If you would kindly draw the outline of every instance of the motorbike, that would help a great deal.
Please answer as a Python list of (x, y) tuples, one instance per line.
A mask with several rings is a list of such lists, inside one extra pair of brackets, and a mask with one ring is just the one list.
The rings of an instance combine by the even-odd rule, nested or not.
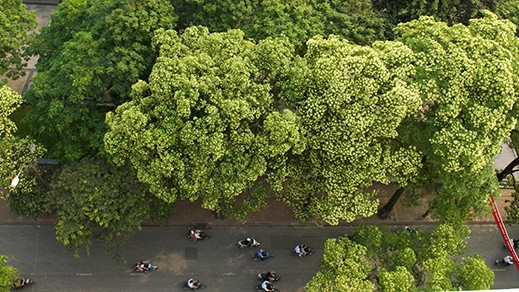
[[(513, 258), (511, 256), (507, 256), (504, 258), (501, 258), (496, 260), (495, 263), (496, 266), (500, 266), (501, 265), (506, 266), (513, 265)], [(505, 258), (509, 258), (508, 259), (508, 261), (505, 261)]]
[(19, 278), (12, 284), (11, 288), (14, 289), (19, 289), (21, 288), (35, 283), (34, 281), (28, 278)]
[(191, 240), (196, 241), (207, 239), (211, 238), (210, 237), (209, 235), (205, 234), (206, 233), (201, 230), (197, 229), (191, 229), (193, 230), (189, 230), (187, 237), (187, 238)]
[[(268, 252), (269, 251), (263, 250), (259, 250), (253, 254), (252, 257), (253, 260), (265, 260), (270, 258), (273, 257), (273, 254)], [(258, 255), (261, 253), (263, 256)]]
[(250, 248), (260, 246), (260, 242), (257, 241), (253, 238), (246, 238), (246, 239), (238, 241), (238, 247), (241, 248)]
[(197, 288), (193, 288), (189, 287), (188, 283), (189, 279), (188, 281), (184, 281), (182, 284), (183, 288), (187, 290), (194, 290), (205, 289), (206, 287), (205, 285), (199, 282), (199, 284)]
[[(519, 239), (511, 239), (510, 237), (510, 241), (514, 249), (517, 249), (519, 246)], [(503, 244), (503, 248), (505, 248), (506, 250), (507, 246), (506, 244), (505, 244)]]
[(264, 272), (258, 274), (258, 280), (263, 281), (275, 282), (280, 280), (280, 278), (276, 273), (272, 272)]
[(139, 261), (141, 262), (137, 262), (134, 266), (134, 271), (139, 272), (148, 273), (146, 272), (151, 271), (158, 270), (158, 266), (151, 263), (152, 262), (146, 261)]
[(293, 254), (298, 256), (300, 257), (309, 256), (307, 255), (311, 255), (315, 252), (305, 245), (301, 244), (302, 245), (297, 245), (293, 250)]

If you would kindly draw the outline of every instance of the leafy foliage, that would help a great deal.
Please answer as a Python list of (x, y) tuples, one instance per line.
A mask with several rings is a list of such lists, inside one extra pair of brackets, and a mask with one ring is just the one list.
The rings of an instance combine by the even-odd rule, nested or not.
[[(455, 260), (464, 252), (466, 245), (465, 237), (469, 235), (469, 229), (465, 226), (454, 226), (446, 224), (442, 224), (435, 227), (432, 233), (419, 229), (410, 229), (391, 231), (383, 227), (373, 226), (360, 226), (352, 237), (341, 237), (337, 239), (328, 239), (325, 244), (325, 251), (319, 272), (305, 287), (310, 291), (452, 291), (460, 287), (464, 289), (488, 289), (492, 286), (494, 277), (493, 272), (485, 264), (481, 257), (477, 255), (464, 258), (458, 265)], [(334, 285), (340, 285), (345, 284), (338, 289), (333, 289)], [(357, 287), (358, 283), (363, 283), (362, 288)], [(340, 282), (339, 279), (348, 279)]]
[(307, 40), (317, 35), (327, 36), (331, 34), (338, 35), (359, 44), (369, 44), (377, 40), (385, 39), (390, 32), (390, 27), (388, 22), (372, 5), (370, 0), (350, 0), (346, 1), (330, 0), (325, 1), (307, 0), (285, 1), (280, 0), (252, 1), (248, 0), (234, 1), (220, 1), (216, 4), (212, 1), (188, 0), (174, 1), (175, 11), (180, 15), (179, 28), (180, 32), (189, 26), (198, 25), (205, 26), (212, 32), (223, 32), (229, 29), (242, 29), (247, 37), (257, 41), (270, 37), (286, 36), (296, 47), (299, 52), (303, 50), (304, 45)]
[(393, 0), (375, 0), (374, 3), (378, 9), (385, 12), (388, 18), (395, 24), (408, 22), (423, 16), (433, 16), (436, 20), (447, 22), (451, 24), (460, 23), (467, 24), (469, 19), (473, 18), (478, 16), (478, 12), (483, 9), (493, 9), (499, 1), (491, 0), (437, 0), (429, 1), (413, 0), (409, 1)]
[(212, 32), (224, 32), (230, 29), (236, 29), (240, 28), (249, 21), (251, 16), (258, 8), (261, 4), (257, 1), (249, 0), (244, 0), (234, 1), (230, 0), (222, 1), (186, 0), (175, 0), (173, 4), (176, 12), (179, 15), (178, 30), (182, 31), (191, 26), (205, 26)]
[[(8, 86), (5, 85), (0, 87), (0, 137), (1, 141), (10, 140), (14, 138), (14, 134), (16, 131), (16, 126), (14, 122), (10, 119), (10, 115), (18, 108), (21, 103), (21, 96), (14, 91)], [(2, 149), (2, 150), (5, 157), (5, 149)]]
[(49, 26), (44, 28), (31, 44), (31, 53), (39, 56), (37, 67), (38, 73), (25, 97), (32, 107), (27, 117), (27, 123), (33, 125), (33, 135), (49, 147), (50, 156), (74, 160), (89, 154), (96, 154), (102, 147), (102, 138), (105, 131), (104, 112), (129, 99), (130, 86), (139, 79), (147, 79), (156, 56), (150, 45), (152, 33), (157, 28), (172, 28), (176, 20), (172, 7), (169, 2), (164, 0), (142, 1), (118, 0), (66, 0), (58, 6), (57, 11), (52, 14), (52, 20)]
[(140, 228), (140, 224), (154, 214), (159, 218), (166, 218), (171, 215), (171, 206), (161, 203), (147, 192), (146, 186), (138, 182), (133, 171), (127, 167), (115, 167), (100, 158), (85, 158), (78, 162), (73, 162), (65, 165), (54, 181), (49, 195), (48, 210), (57, 214), (56, 235), (57, 240), (73, 251), (77, 257), (83, 248), (88, 255), (90, 246), (94, 240), (104, 244), (107, 252), (115, 252), (116, 257), (121, 250), (122, 244), (127, 240), (132, 231)]
[(217, 209), (220, 214), (225, 217), (229, 217), (244, 221), (247, 215), (262, 208), (262, 207), (266, 206), (266, 200), (271, 194), (269, 189), (258, 181), (249, 188), (250, 189), (245, 190), (243, 194), (235, 199), (230, 199), (222, 198), (219, 204)]
[(8, 257), (4, 255), (0, 255), (0, 290), (3, 291), (9, 291), (10, 288), (17, 278), (17, 269), (7, 264), (8, 260)]
[(181, 36), (171, 30), (159, 30), (154, 39), (154, 45), (161, 51), (151, 74), (149, 84), (141, 81), (134, 85), (132, 95), (133, 100), (118, 107), (116, 111), (107, 115), (107, 123), (111, 129), (105, 136), (106, 149), (120, 164), (128, 160), (136, 170), (139, 180), (149, 185), (151, 192), (166, 202), (175, 202), (178, 198), (193, 201), (202, 197), (204, 207), (214, 211), (223, 211), (220, 204), (232, 204), (236, 197), (249, 187), (270, 167), (274, 169), (283, 167), (287, 152), (297, 154), (305, 146), (301, 142), (298, 119), (292, 111), (276, 107), (271, 91), (278, 78), (283, 78), (291, 63), (292, 48), (286, 39), (267, 39), (257, 44), (244, 40), (242, 31), (233, 30), (223, 33), (210, 33), (204, 27), (190, 27)]
[(352, 241), (345, 237), (340, 237), (337, 239), (329, 239), (325, 242), (323, 259), (320, 266), (320, 270), (317, 274), (306, 286), (306, 290), (311, 292), (316, 291), (374, 291), (375, 285), (367, 279), (371, 271), (371, 266), (366, 257), (367, 248)]
[[(280, 95), (288, 105), (296, 108), (301, 120), (307, 145), (305, 151), (299, 156), (291, 157), (288, 181), (279, 196), (294, 209), (300, 220), (312, 216), (320, 217), (330, 224), (338, 224), (340, 219), (350, 221), (374, 214), (379, 203), (371, 198), (376, 193), (364, 191), (376, 181), (387, 184), (396, 179), (405, 185), (408, 177), (414, 176), (420, 163), (418, 154), (413, 147), (404, 147), (394, 142), (397, 135), (396, 129), (404, 118), (415, 114), (419, 106), (419, 95), (416, 87), (408, 81), (415, 70), (410, 63), (413, 59), (413, 53), (402, 44), (393, 42), (375, 43), (373, 47), (357, 46), (333, 36), (327, 39), (316, 37), (307, 42), (308, 52), (292, 71), (291, 77), (282, 88)], [(274, 189), (282, 189), (280, 182)]]
[(31, 165), (23, 174), (20, 178), (20, 182), (16, 188), (11, 188), (7, 197), (7, 200), (10, 210), (20, 216), (29, 216), (35, 219), (44, 214), (48, 213), (47, 204), (47, 192), (50, 186), (49, 178), (53, 177), (49, 169), (42, 171), (42, 168), (34, 165)]
[(456, 278), (458, 279), (460, 287), (464, 290), (482, 290), (487, 289), (493, 285), (494, 279), (494, 274), (487, 266), (484, 259), (479, 255), (474, 255), (474, 256), (463, 258), (461, 262), (458, 266), (456, 270)]
[(40, 146), (35, 144), (28, 138), (20, 138), (15, 136), (17, 128), (14, 122), (10, 119), (10, 115), (21, 105), (21, 96), (6, 85), (0, 87), (0, 151), (2, 152), (0, 156), (0, 187), (8, 187), (17, 175), (20, 183), (16, 186), (17, 191), (33, 189), (35, 179), (34, 172), (31, 175), (30, 170), (33, 170), (37, 158), (46, 151)]
[(501, 20), (489, 12), (485, 12), (485, 18), (471, 20), (469, 26), (457, 25), (449, 27), (444, 23), (434, 21), (430, 16), (397, 26), (397, 39), (414, 51), (416, 74), (413, 78), (419, 88), (422, 104), (419, 114), (404, 121), (399, 129), (399, 140), (405, 145), (413, 145), (423, 154), (423, 165), (411, 192), (423, 191), (437, 195), (430, 207), (431, 214), (439, 218), (454, 221), (463, 220), (470, 216), (476, 216), (489, 210), (487, 199), (490, 193), (497, 193), (497, 183), (493, 167), (494, 156), (500, 151), (500, 143), (514, 127), (516, 122), (516, 105), (518, 98), (518, 40), (514, 35), (515, 29), (510, 22)]
[(28, 59), (24, 51), (29, 42), (30, 31), (36, 27), (36, 23), (35, 12), (27, 10), (21, 0), (0, 0), (0, 7), (3, 7), (0, 11), (0, 40), (0, 77), (0, 86), (7, 81), (2, 77), (12, 78), (16, 78), (23, 74), (22, 70), (25, 66)]
[(257, 7), (249, 22), (240, 27), (246, 35), (257, 40), (285, 34), (300, 51), (306, 41), (317, 35), (327, 36), (331, 34), (338, 35), (355, 43), (366, 45), (378, 40), (385, 39), (390, 30), (389, 24), (386, 20), (372, 5), (370, 0), (350, 0), (346, 1), (330, 0), (325, 1), (307, 0), (286, 1), (278, 0), (266, 0)]
[(405, 268), (401, 266), (397, 266), (393, 271), (388, 271), (382, 268), (380, 272), (380, 290), (389, 292), (408, 291), (417, 291), (416, 287), (412, 285), (414, 279), (412, 274)]
[(502, 18), (507, 19), (514, 23), (516, 27), (516, 35), (519, 36), (519, 2), (514, 0), (504, 0), (500, 1), (497, 1), (496, 6), (494, 12)]
[(519, 192), (516, 191), (512, 193), (512, 199), (510, 203), (510, 205), (504, 207), (507, 213), (507, 223), (510, 224), (518, 224), (519, 222)]

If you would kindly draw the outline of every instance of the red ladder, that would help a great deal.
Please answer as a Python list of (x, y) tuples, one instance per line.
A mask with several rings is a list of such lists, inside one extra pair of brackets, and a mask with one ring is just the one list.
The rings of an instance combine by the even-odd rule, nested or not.
[(515, 250), (512, 243), (511, 242), (505, 226), (503, 222), (500, 214), (495, 202), (492, 197), (489, 197), (490, 203), (491, 208), (492, 206), (492, 214), (498, 226), (498, 228), (502, 236), (511, 256), (513, 257), (513, 260), (515, 265), (518, 269), (519, 271), (519, 259)]

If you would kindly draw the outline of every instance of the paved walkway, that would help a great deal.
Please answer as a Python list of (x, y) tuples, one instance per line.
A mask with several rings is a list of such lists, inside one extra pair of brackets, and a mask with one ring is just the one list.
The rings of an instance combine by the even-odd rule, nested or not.
[[(238, 225), (245, 224), (256, 225), (260, 224), (277, 225), (296, 225), (315, 224), (310, 221), (303, 223), (294, 221), (292, 210), (282, 203), (273, 198), (268, 199), (267, 206), (260, 210), (249, 215), (244, 222), (231, 219), (216, 219), (212, 212), (201, 207), (199, 202), (176, 202), (176, 213), (163, 225), (191, 225), (201, 223), (215, 225)], [(391, 214), (389, 219), (385, 220), (380, 220), (376, 215), (349, 223), (344, 222), (340, 225), (355, 225), (363, 223), (372, 224), (399, 225), (424, 225), (435, 223), (430, 217), (423, 218), (422, 216), (427, 209), (425, 204), (417, 207), (405, 207), (399, 202)], [(0, 224), (54, 224), (55, 218), (51, 216), (44, 216), (35, 220), (29, 217), (19, 216), (10, 211), (5, 200), (0, 200)], [(496, 201), (502, 216), (507, 216), (504, 208), (507, 204), (506, 200), (509, 200), (513, 190), (502, 190), (502, 195)], [(392, 188), (389, 187), (382, 190), (378, 197), (382, 205), (390, 199)], [(494, 221), (491, 215), (474, 220), (470, 223), (493, 223)], [(151, 222), (147, 222), (143, 225), (152, 225)]]

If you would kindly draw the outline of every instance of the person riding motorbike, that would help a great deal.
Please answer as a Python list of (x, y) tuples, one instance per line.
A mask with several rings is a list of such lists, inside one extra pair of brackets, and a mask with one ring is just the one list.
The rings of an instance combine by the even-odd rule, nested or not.
[(260, 249), (256, 252), (256, 256), (261, 259), (264, 260), (262, 259), (266, 259), (270, 256), (269, 255), (267, 251), (263, 249)]
[(247, 247), (251, 247), (255, 242), (255, 240), (251, 238), (246, 238), (245, 243)]
[(274, 287), (272, 283), (268, 281), (264, 281), (261, 285), (261, 288), (265, 291), (269, 292), (274, 290)]
[(502, 259), (498, 259), (495, 261), (495, 265), (506, 265), (504, 266), (512, 265), (514, 264), (513, 257), (509, 255), (507, 255)]
[(200, 230), (197, 229), (193, 231), (193, 235), (197, 238), (195, 239), (203, 239), (203, 232)]
[(251, 237), (246, 237), (248, 238), (238, 241), (238, 247), (241, 248), (249, 248), (256, 247), (262, 245), (257, 240)]
[(18, 289), (23, 287), (27, 285), (33, 284), (35, 282), (28, 278), (19, 277), (12, 283), (11, 288), (12, 289)]
[(146, 262), (141, 261), (139, 262), (137, 262), (134, 267), (136, 271), (141, 272), (147, 272), (149, 269), (147, 264), (144, 263)]
[(21, 278), (17, 278), (14, 283), (13, 282), (12, 288), (16, 289), (25, 286), (26, 282), (25, 279)]
[[(510, 238), (510, 242), (514, 249), (517, 249), (519, 246), (519, 239), (514, 239)], [(505, 249), (507, 247), (505, 243), (504, 246)]]
[(154, 265), (149, 261), (140, 261), (135, 264), (134, 269), (139, 272), (143, 272), (145, 273), (149, 271), (150, 270), (157, 270), (158, 268), (159, 267)]
[(191, 278), (187, 282), (188, 287), (192, 289), (198, 289), (200, 286), (200, 282), (196, 280)]
[(24, 286), (25, 284), (25, 282), (23, 278), (18, 278), (18, 280), (17, 278), (13, 284), (13, 287), (16, 288), (20, 288)]
[(294, 252), (300, 257), (306, 256), (306, 255), (310, 253), (310, 248), (303, 244), (299, 244), (301, 245), (296, 245), (295, 249), (294, 247)]
[(258, 274), (258, 278), (264, 281), (268, 281), (272, 282), (280, 280), (279, 279), (277, 275), (274, 271), (269, 271), (265, 273), (260, 273)]
[(196, 229), (192, 230), (190, 230), (189, 235), (190, 238), (195, 241), (202, 240), (208, 238), (209, 238), (209, 236), (205, 234), (202, 230)]

